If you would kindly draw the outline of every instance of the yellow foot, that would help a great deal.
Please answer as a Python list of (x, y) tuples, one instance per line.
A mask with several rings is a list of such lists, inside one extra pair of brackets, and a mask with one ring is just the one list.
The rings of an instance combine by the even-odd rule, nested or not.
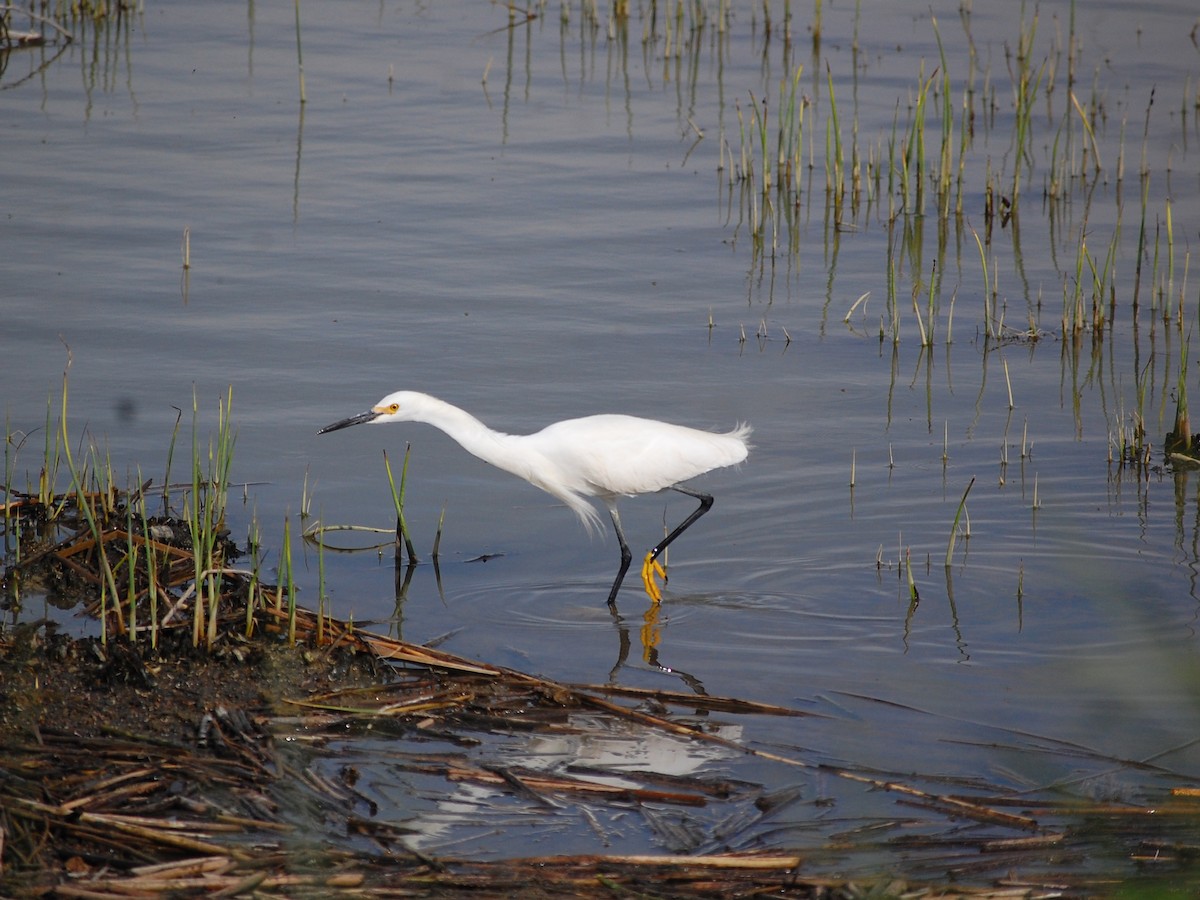
[(645, 590), (653, 602), (657, 603), (661, 601), (661, 591), (655, 579), (656, 575), (662, 578), (665, 584), (667, 578), (665, 569), (658, 560), (647, 554), (643, 562), (641, 574)]

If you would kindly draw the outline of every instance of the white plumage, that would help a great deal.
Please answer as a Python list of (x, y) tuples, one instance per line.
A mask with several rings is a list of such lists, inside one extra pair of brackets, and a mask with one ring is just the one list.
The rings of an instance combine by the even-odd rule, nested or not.
[(410, 421), (427, 423), (442, 430), (470, 453), (541, 488), (571, 507), (589, 530), (601, 527), (600, 517), (588, 499), (597, 498), (607, 507), (622, 551), (621, 567), (608, 598), (613, 604), (631, 560), (615, 503), (621, 497), (673, 489), (697, 498), (701, 505), (647, 555), (643, 564), (643, 584), (656, 602), (661, 596), (653, 575), (666, 575), (657, 559), (667, 546), (711, 507), (713, 497), (680, 484), (714, 469), (741, 463), (748, 456), (750, 425), (742, 424), (727, 433), (714, 433), (650, 419), (617, 414), (602, 414), (560, 421), (530, 435), (515, 435), (494, 431), (466, 411), (429, 395), (408, 390), (389, 394), (369, 410), (322, 428), (320, 434), (359, 424)]

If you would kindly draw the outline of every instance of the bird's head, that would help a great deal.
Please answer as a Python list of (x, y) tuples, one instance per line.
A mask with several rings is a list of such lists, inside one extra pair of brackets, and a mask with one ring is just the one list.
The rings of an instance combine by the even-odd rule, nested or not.
[(371, 408), (360, 413), (333, 423), (319, 430), (318, 435), (360, 424), (411, 421), (418, 419), (418, 414), (427, 395), (406, 391), (400, 391), (387, 395)]

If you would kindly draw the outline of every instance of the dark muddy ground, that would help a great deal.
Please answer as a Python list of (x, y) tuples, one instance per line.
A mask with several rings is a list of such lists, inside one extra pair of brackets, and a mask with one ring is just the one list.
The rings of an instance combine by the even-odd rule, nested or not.
[(5, 744), (33, 739), (44, 729), (82, 737), (123, 736), (194, 744), (202, 735), (205, 720), (216, 708), (240, 709), (251, 715), (276, 711), (280, 698), (305, 696), (314, 692), (378, 682), (386, 669), (366, 657), (346, 651), (323, 652), (262, 641), (242, 641), (213, 653), (193, 649), (184, 635), (169, 637), (160, 651), (148, 653), (119, 639), (105, 645), (96, 639), (75, 639), (34, 626), (23, 626), (9, 636), (0, 655), (0, 740)]
[[(270, 632), (250, 641), (226, 634), (212, 653), (192, 648), (186, 629), (168, 635), (158, 651), (118, 640), (72, 639), (40, 624), (20, 625), (0, 643), (0, 824), (4, 840), (0, 895), (117, 897), (162, 895), (413, 896), (438, 897), (515, 895), (538, 897), (638, 895), (707, 897), (766, 891), (787, 896), (860, 896), (857, 886), (801, 878), (798, 855), (750, 854), (709, 857), (562, 857), (494, 863), (430, 858), (406, 850), (399, 835), (354, 815), (356, 772), (345, 768), (336, 784), (320, 783), (305, 772), (293, 748), (280, 748), (270, 723), (295, 718), (300, 702), (351, 694), (359, 705), (389, 694), (399, 679), (424, 699), (442, 692), (471, 698), (460, 712), (473, 723), (501, 723), (516, 704), (526, 713), (540, 706), (542, 722), (562, 721), (574, 691), (514, 673), (500, 673), (496, 686), (487, 674), (392, 668), (379, 654), (393, 655), (399, 645), (377, 645), (373, 654), (351, 640), (338, 647), (291, 646)], [(317, 811), (343, 833), (357, 829), (379, 850), (360, 854), (326, 846), (288, 847), (296, 805)], [(687, 798), (687, 784), (653, 792), (656, 799)], [(451, 779), (494, 776), (492, 769), (458, 769)], [(532, 790), (520, 777), (504, 772), (515, 790)], [(583, 785), (565, 782), (540, 789), (569, 791)]]

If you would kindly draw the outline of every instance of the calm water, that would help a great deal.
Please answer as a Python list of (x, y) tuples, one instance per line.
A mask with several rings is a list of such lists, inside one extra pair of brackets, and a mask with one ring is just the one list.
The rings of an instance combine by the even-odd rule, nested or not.
[[(820, 710), (831, 719), (740, 722), (741, 738), (838, 762), (1032, 788), (1084, 778), (1082, 791), (1153, 803), (1154, 792), (1199, 773), (1197, 476), (1162, 466), (1161, 444), (1173, 421), (1182, 332), (1161, 314), (1181, 301), (1188, 335), (1198, 302), (1189, 254), (1200, 232), (1195, 12), (1188, 3), (1080, 4), (1070, 53), (1070, 7), (976, 9), (940, 3), (915, 13), (826, 5), (819, 44), (803, 9), (789, 24), (748, 3), (718, 32), (715, 7), (677, 56), (636, 10), (627, 24), (552, 5), (511, 29), (505, 8), (483, 4), (306, 4), (303, 9), (305, 105), (299, 105), (292, 5), (149, 3), (143, 14), (65, 49), (13, 52), (0, 79), (3, 409), (11, 432), (38, 430), (58, 395), (70, 347), (71, 430), (103, 445), (118, 471), (161, 477), (176, 412), (198, 399), (205, 429), (215, 427), (217, 401), (232, 384), (238, 434), (234, 478), (251, 483), (231, 525), (241, 535), (256, 515), (275, 560), (287, 515), (297, 523), (306, 476), (315, 518), (388, 527), (391, 507), (380, 450), (397, 462), (411, 442), (407, 519), (425, 557), (445, 509), (440, 580), (422, 564), (399, 601), (390, 553), (326, 554), (326, 587), (336, 613), (477, 658), (571, 681), (622, 683), (688, 689), (678, 676), (647, 664), (637, 643), (647, 603), (631, 580), (615, 622), (603, 604), (617, 559), (613, 538), (590, 539), (569, 512), (526, 484), (489, 468), (425, 425), (362, 428), (316, 437), (317, 429), (401, 387), (438, 393), (505, 431), (527, 431), (567, 416), (616, 410), (714, 429), (751, 421), (755, 448), (745, 466), (706, 477), (717, 506), (671, 550), (671, 581), (658, 620), (657, 660), (720, 694)], [(939, 234), (936, 195), (906, 205), (887, 169), (931, 76), (926, 153), (936, 157), (941, 141), (939, 32), (950, 78), (957, 167), (964, 90), (976, 115), (962, 175), (962, 215)], [(801, 192), (771, 209), (736, 176), (764, 98), (772, 153), (786, 82), (798, 67), (803, 109)], [(462, 824), (436, 785), (406, 785), (366, 743), (340, 749), (370, 767), (384, 818), (428, 821), (426, 849), (452, 845)], [(846, 161), (857, 145), (866, 195), (835, 224), (824, 193), (833, 122), (828, 66)], [(985, 279), (972, 227), (985, 239), (985, 185), (1010, 196), (1016, 159), (1024, 172), (1017, 220), (995, 225), (985, 249), (1004, 339), (986, 340)], [(598, 849), (584, 825), (535, 835), (487, 828), (466, 849), (482, 855)], [(635, 554), (690, 510), (684, 497), (627, 501), (623, 516)], [(1094, 265), (1114, 321), (1064, 342), (1061, 318), (1078, 273), (1089, 309)], [(835, 796), (838, 820), (895, 816), (894, 797), (802, 781), (806, 797)], [(1149, 469), (1118, 468), (1109, 448), (1140, 405), (1153, 451)], [(1036, 84), (1027, 148), (1015, 148), (1014, 99), (1022, 32)], [(971, 478), (970, 539), (942, 566), (955, 510)], [(940, 273), (933, 347), (923, 350), (912, 297), (926, 310), (931, 272)], [(805, 846), (816, 810), (807, 806), (763, 844)], [(777, 788), (798, 774), (742, 761), (732, 771)], [(887, 304), (889, 245), (893, 250), (901, 339), (894, 343)], [(1144, 169), (1149, 172), (1138, 315), (1133, 314)], [(318, 560), (300, 545), (303, 597), (315, 604)], [(17, 455), (17, 473), (40, 465), (40, 431)], [(899, 561), (908, 552), (922, 602), (912, 609)], [(1068, 92), (1095, 117), (1095, 153)], [(521, 746), (505, 752), (566, 757), (585, 750)], [(1135, 771), (1114, 761), (1152, 758), (1162, 772)], [(638, 831), (620, 849), (663, 847)], [(180, 268), (183, 231), (190, 230), (191, 271)], [(645, 751), (661, 761), (682, 755), (670, 746)], [(901, 865), (886, 851), (862, 865)], [(687, 757), (693, 769), (733, 763)]]

